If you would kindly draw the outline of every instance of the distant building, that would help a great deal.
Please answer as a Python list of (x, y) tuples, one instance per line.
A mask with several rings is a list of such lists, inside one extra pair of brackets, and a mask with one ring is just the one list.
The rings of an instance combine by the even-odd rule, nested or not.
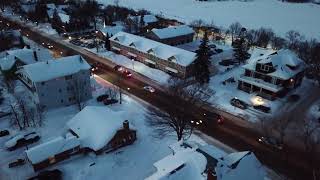
[[(144, 26), (153, 26), (157, 24), (158, 20), (156, 16), (152, 15), (143, 15)], [(136, 23), (140, 24), (140, 22), (142, 18), (141, 16), (129, 16), (127, 19), (128, 21), (132, 23)]]
[(156, 41), (170, 45), (174, 45), (173, 46), (181, 44), (188, 43), (193, 41), (194, 34), (194, 30), (190, 27), (186, 25), (183, 25), (179, 26), (172, 26), (167, 28), (159, 29), (153, 29), (146, 34), (146, 37)]
[(31, 98), (34, 104), (37, 104), (44, 108), (52, 108), (70, 105), (79, 102), (88, 100), (92, 97), (91, 93), (90, 76), (90, 66), (79, 54), (74, 56), (65, 57), (55, 60), (49, 60), (23, 66), (17, 71), (18, 77), (27, 87), (32, 93)]
[[(131, 129), (129, 126), (129, 121), (123, 119), (124, 115), (123, 112), (115, 112), (105, 107), (87, 106), (77, 114), (67, 123), (67, 127), (71, 133), (80, 139), (81, 144), (81, 148), (85, 151), (92, 151), (98, 154), (115, 150), (121, 147), (132, 144), (136, 139), (136, 130)], [(108, 117), (105, 116), (108, 115)]]
[(107, 34), (109, 37), (109, 38), (118, 33), (119, 32), (123, 31), (124, 29), (123, 25), (121, 24), (122, 25), (118, 24), (115, 24), (115, 26), (106, 26), (97, 31), (97, 37), (101, 39), (102, 40), (106, 40)]
[(243, 66), (244, 70), (245, 70), (244, 74), (240, 76), (238, 84), (239, 89), (249, 93), (257, 93), (258, 95), (267, 99), (273, 100), (278, 97), (281, 97), (288, 93), (289, 90), (295, 88), (300, 85), (304, 76), (304, 62), (299, 58), (292, 51), (288, 50), (281, 50), (277, 51), (256, 49), (253, 53), (247, 64)]
[(196, 57), (195, 53), (178, 48), (161, 43), (142, 37), (127, 33), (123, 32), (120, 32), (110, 38), (111, 49), (115, 52), (119, 53), (130, 58), (141, 62), (151, 67), (159, 69), (168, 73), (172, 75), (177, 76), (182, 78), (186, 78), (192, 75), (192, 71), (193, 63)]
[(33, 167), (34, 170), (37, 171), (67, 159), (76, 154), (80, 153), (80, 140), (75, 136), (70, 133), (66, 133), (66, 137), (60, 136), (55, 138), (36, 146), (26, 150), (26, 157)]

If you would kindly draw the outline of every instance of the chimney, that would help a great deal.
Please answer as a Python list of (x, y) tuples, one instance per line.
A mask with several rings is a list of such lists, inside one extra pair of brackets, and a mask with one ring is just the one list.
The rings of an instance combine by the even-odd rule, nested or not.
[(34, 49), (33, 53), (35, 61), (38, 61), (37, 51), (35, 50)]
[(123, 123), (123, 129), (128, 131), (129, 129), (129, 121), (127, 120), (126, 119)]

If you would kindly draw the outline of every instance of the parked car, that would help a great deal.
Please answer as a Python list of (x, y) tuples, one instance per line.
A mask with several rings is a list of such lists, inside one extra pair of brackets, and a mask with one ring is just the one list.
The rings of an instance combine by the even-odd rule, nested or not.
[(218, 54), (223, 52), (223, 50), (221, 49), (215, 49), (215, 52)]
[(36, 176), (30, 178), (27, 180), (62, 180), (62, 171), (59, 170), (59, 169), (56, 169), (52, 170), (46, 170), (41, 172)]
[(232, 98), (230, 101), (231, 105), (232, 105), (241, 109), (246, 109), (248, 106), (248, 104), (241, 100), (235, 97), (236, 98)]
[(10, 168), (23, 165), (25, 164), (25, 160), (23, 159), (17, 159), (16, 161), (9, 163), (8, 167)]
[(124, 68), (122, 66), (118, 65), (117, 64), (114, 68), (115, 71), (123, 72), (124, 70)]
[(155, 91), (155, 89), (153, 87), (149, 86), (145, 86), (142, 88), (145, 88), (143, 89), (152, 93), (156, 92)]
[(108, 105), (118, 103), (118, 100), (116, 99), (104, 99), (103, 101), (104, 105)]
[(221, 61), (220, 60), (219, 65), (226, 66), (234, 65), (236, 62), (231, 59), (226, 59)]
[(271, 108), (266, 106), (260, 105), (257, 105), (253, 106), (253, 108), (264, 112), (266, 113), (270, 113), (271, 109)]
[(0, 137), (6, 136), (10, 134), (8, 130), (4, 130), (0, 131)]
[(265, 145), (276, 149), (281, 150), (283, 149), (283, 144), (282, 144), (279, 142), (274, 138), (260, 137), (259, 139), (258, 137), (258, 142)]
[(40, 137), (36, 132), (32, 132), (25, 135), (18, 134), (20, 135), (15, 136), (5, 143), (5, 147), (10, 151), (12, 151), (23, 146), (34, 143), (38, 141), (39, 141)]
[(103, 101), (109, 97), (110, 96), (106, 94), (102, 94), (104, 95), (101, 95), (96, 98), (98, 102), (102, 102)]

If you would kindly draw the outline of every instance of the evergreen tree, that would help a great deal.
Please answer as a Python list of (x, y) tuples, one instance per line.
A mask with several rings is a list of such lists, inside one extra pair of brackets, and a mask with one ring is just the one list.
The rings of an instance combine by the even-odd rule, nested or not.
[(57, 10), (55, 10), (53, 14), (52, 23), (51, 21), (52, 27), (52, 28), (56, 30), (58, 33), (59, 34), (61, 34), (63, 32), (62, 28), (62, 24), (63, 24), (59, 15), (58, 14)]
[(47, 18), (46, 6), (39, 1), (39, 3), (38, 1), (35, 7), (34, 16), (34, 17), (37, 22), (45, 22)]
[(237, 59), (239, 64), (243, 63), (246, 60), (250, 58), (250, 54), (248, 52), (249, 49), (246, 41), (244, 37), (241, 37), (237, 39), (234, 42), (234, 55), (235, 59)]
[(111, 47), (109, 37), (110, 39), (108, 32), (105, 40), (105, 47), (109, 52), (111, 49)]
[(196, 80), (201, 84), (207, 83), (209, 82), (210, 74), (209, 68), (210, 64), (209, 57), (210, 59), (209, 51), (210, 53), (210, 49), (208, 46), (208, 35), (206, 31), (198, 50), (196, 52), (196, 58), (194, 62), (194, 75)]
[(144, 32), (143, 31), (145, 26), (144, 15), (142, 15), (141, 14), (139, 23), (140, 33)]

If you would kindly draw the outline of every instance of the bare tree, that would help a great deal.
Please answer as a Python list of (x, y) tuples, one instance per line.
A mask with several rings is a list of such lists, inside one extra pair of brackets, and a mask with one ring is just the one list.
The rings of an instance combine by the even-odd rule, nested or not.
[(185, 138), (188, 135), (192, 135), (193, 128), (192, 121), (196, 121), (195, 115), (200, 112), (196, 106), (200, 107), (205, 104), (212, 95), (212, 91), (206, 86), (202, 86), (198, 84), (186, 87), (187, 81), (174, 78), (169, 81), (169, 85), (166, 90), (167, 98), (171, 100), (171, 105), (164, 107), (160, 109), (154, 107), (150, 107), (148, 112), (146, 116), (148, 120), (147, 119), (147, 123), (151, 126), (155, 128), (155, 132), (158, 137), (164, 137), (164, 136), (174, 132), (177, 136), (178, 141)]
[(286, 33), (286, 37), (288, 41), (288, 45), (289, 49), (296, 50), (298, 49), (298, 46), (299, 42), (303, 40), (304, 38), (305, 37), (301, 36), (299, 32), (292, 30), (291, 30)]
[(232, 42), (232, 43), (234, 42), (234, 38), (238, 36), (239, 36), (240, 32), (241, 32), (242, 26), (239, 22), (234, 22), (236, 23), (232, 23), (229, 27), (229, 33), (231, 34)]
[(299, 128), (298, 132), (299, 132), (298, 136), (302, 141), (304, 146), (304, 150), (307, 157), (307, 159), (312, 170), (313, 179), (316, 180), (319, 175), (319, 174), (315, 173), (320, 170), (317, 161), (319, 161), (318, 155), (319, 151), (320, 141), (319, 134), (320, 136), (319, 130), (320, 132), (320, 125), (316, 123), (314, 119), (304, 118), (298, 128)]
[(45, 108), (39, 104), (37, 104), (36, 107), (36, 114), (38, 121), (39, 126), (41, 127), (43, 123), (44, 117)]
[(13, 124), (19, 125), (18, 126), (21, 131), (23, 128), (20, 122), (20, 119), (19, 114), (17, 110), (15, 105), (11, 104), (10, 105), (12, 115), (11, 118), (13, 122)]

